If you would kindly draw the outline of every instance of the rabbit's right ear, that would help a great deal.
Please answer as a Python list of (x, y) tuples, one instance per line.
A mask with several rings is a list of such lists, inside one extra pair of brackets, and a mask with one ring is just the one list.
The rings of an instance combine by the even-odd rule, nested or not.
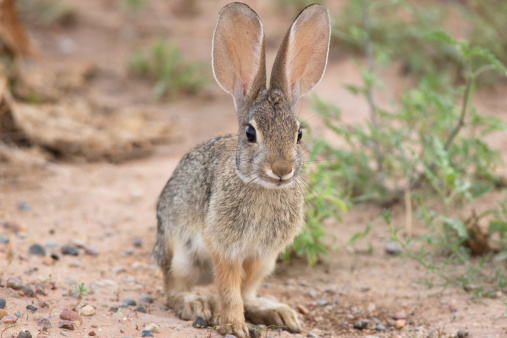
[(265, 52), (263, 26), (257, 14), (248, 6), (242, 3), (231, 3), (223, 8), (220, 12), (213, 38), (212, 53), (212, 65), (215, 78), (224, 91), (233, 96), (235, 105), (238, 111), (247, 104), (254, 100), (261, 89), (265, 88), (266, 82)]

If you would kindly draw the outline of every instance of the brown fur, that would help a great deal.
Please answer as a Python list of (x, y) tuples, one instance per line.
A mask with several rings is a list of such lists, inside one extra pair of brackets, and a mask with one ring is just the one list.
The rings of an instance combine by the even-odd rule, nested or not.
[[(213, 69), (217, 81), (224, 90), (233, 96), (239, 123), (238, 134), (217, 137), (200, 144), (183, 157), (162, 192), (157, 206), (158, 232), (153, 256), (163, 271), (168, 304), (180, 318), (193, 320), (197, 315), (208, 321), (219, 323), (219, 332), (244, 337), (248, 336), (248, 327), (245, 322), (245, 317), (254, 323), (283, 326), (294, 332), (299, 332), (301, 327), (295, 311), (286, 305), (256, 296), (256, 289), (266, 275), (273, 270), (277, 255), (292, 242), (304, 223), (304, 181), (301, 175), (303, 160), (301, 147), (297, 140), (299, 124), (293, 113), (293, 107), (299, 96), (308, 91), (320, 80), (325, 68), (329, 39), (329, 18), (325, 7), (318, 5), (309, 6), (298, 17), (289, 30), (277, 56), (270, 89), (266, 88), (264, 37), (261, 21), (246, 4), (234, 3), (224, 7), (220, 12), (213, 40)], [(190, 294), (193, 285), (206, 284), (213, 281), (217, 288), (218, 299)], [(245, 130), (254, 127), (257, 135), (256, 142), (248, 142)]]

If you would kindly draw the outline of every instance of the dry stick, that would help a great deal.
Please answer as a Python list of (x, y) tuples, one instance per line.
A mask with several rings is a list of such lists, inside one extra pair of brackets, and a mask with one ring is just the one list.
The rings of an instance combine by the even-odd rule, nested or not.
[[(450, 147), (455, 138), (461, 129), (464, 125), (466, 113), (468, 109), (469, 100), (473, 79), (468, 77), (467, 81), (463, 99), (461, 112), (460, 117), (458, 122), (449, 135), (444, 145), (444, 150), (447, 151)], [(400, 201), (401, 197), (405, 194), (405, 191), (415, 189), (420, 187), (425, 178), (425, 174), (421, 171), (415, 180), (411, 180), (404, 188), (397, 191), (394, 197), (381, 204), (385, 208), (389, 208)], [(428, 169), (432, 172), (435, 168), (435, 164), (431, 164)]]
[[(372, 50), (370, 38), (369, 34), (370, 32), (370, 27), (369, 12), (367, 0), (361, 0), (361, 4), (363, 12), (363, 29), (367, 36), (364, 44), (365, 54), (367, 60), (368, 70), (371, 75), (374, 71), (374, 66)], [(375, 129), (378, 129), (379, 125), (377, 120), (376, 107), (373, 94), (372, 85), (368, 84), (366, 91), (366, 97), (369, 105), (370, 111), (370, 116), (372, 124)], [(382, 179), (383, 167), (383, 157), (378, 145), (374, 139), (372, 142), (373, 149), (375, 153), (377, 164), (377, 169), (381, 180)]]

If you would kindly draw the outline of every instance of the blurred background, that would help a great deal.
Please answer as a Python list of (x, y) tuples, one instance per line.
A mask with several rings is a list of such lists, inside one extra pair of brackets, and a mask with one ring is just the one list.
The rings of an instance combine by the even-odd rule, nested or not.
[[(304, 138), (308, 162), (307, 224), (300, 238), (281, 258), (278, 273), (269, 283), (286, 285), (287, 291), (267, 283), (265, 290), (299, 309), (309, 333), (358, 335), (367, 332), (383, 335), (415, 333), (416, 337), (438, 332), (499, 336), (505, 333), (505, 325), (499, 323), (506, 309), (507, 213), (506, 184), (507, 134), (507, 0), (326, 0), (332, 19), (332, 37), (326, 74), (314, 92), (299, 100), (295, 113), (307, 126)], [(56, 282), (70, 289), (84, 281), (95, 294), (91, 303), (110, 302), (107, 287), (122, 289), (120, 298), (148, 291), (160, 306), (161, 279), (148, 259), (155, 237), (154, 207), (158, 194), (182, 155), (198, 143), (215, 136), (238, 130), (232, 99), (216, 85), (211, 68), (211, 40), (218, 13), (227, 1), (189, 0), (0, 0), (0, 225), (9, 245), (1, 248), (9, 265), (0, 273), (7, 278), (40, 263), (26, 254), (31, 243), (54, 240), (60, 244), (78, 239), (99, 249), (100, 256), (80, 261), (49, 261), (39, 274), (52, 273)], [(268, 74), (282, 38), (295, 17), (311, 0), (245, 0), (258, 14), (264, 24)], [(426, 297), (431, 288), (453, 289), (439, 298)], [(166, 320), (167, 312), (153, 310), (159, 321)], [(468, 298), (481, 299), (470, 313)], [(134, 285), (127, 281), (121, 273), (137, 276)], [(70, 301), (53, 299), (55, 306), (63, 307)], [(115, 281), (109, 286), (100, 285), (101, 278)], [(135, 238), (145, 245), (128, 247)], [(136, 249), (135, 256), (117, 254)], [(424, 291), (412, 286), (414, 281), (425, 287)], [(182, 325), (172, 318), (169, 326)], [(26, 277), (27, 283), (34, 283), (35, 277)]]

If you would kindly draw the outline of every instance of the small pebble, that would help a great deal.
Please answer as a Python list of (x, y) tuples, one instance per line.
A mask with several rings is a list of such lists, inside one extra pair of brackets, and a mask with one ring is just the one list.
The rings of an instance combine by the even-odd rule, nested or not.
[(37, 311), (39, 309), (35, 306), (30, 304), (26, 306), (26, 309), (33, 311), (31, 312), (33, 313)]
[(111, 271), (115, 274), (117, 274), (122, 273), (127, 271), (125, 267), (121, 266), (115, 266), (117, 267), (113, 267)]
[(326, 300), (319, 300), (317, 303), (318, 306), (325, 306), (329, 304), (330, 303)]
[(72, 244), (79, 248), (83, 248), (87, 245), (86, 244), (84, 241), (76, 239), (75, 238), (72, 242)]
[(6, 305), (6, 300), (4, 298), (0, 298), (0, 309), (4, 309)]
[(23, 286), (22, 290), (25, 296), (28, 297), (33, 297), (35, 296), (35, 292), (34, 291), (31, 287), (27, 286)]
[(401, 329), (406, 326), (406, 320), (404, 319), (398, 319), (397, 321), (396, 319), (395, 325), (396, 329)]
[(133, 242), (133, 246), (136, 247), (140, 247), (142, 246), (142, 242), (140, 238), (136, 237), (137, 238), (134, 238)]
[(96, 256), (100, 253), (99, 252), (95, 247), (88, 245), (87, 244), (84, 248), (85, 252), (87, 255)]
[(15, 315), (16, 317), (21, 318), (22, 315), (20, 311), (17, 311)]
[(7, 287), (15, 290), (19, 290), (23, 288), (23, 286), (20, 279), (15, 277), (12, 277), (7, 280)]
[(296, 308), (297, 308), (298, 312), (304, 315), (305, 315), (309, 314), (309, 310), (304, 306), (300, 304), (298, 304)]
[(384, 325), (380, 324), (379, 323), (376, 327), (376, 330), (379, 331), (385, 331), (386, 329), (386, 327)]
[(457, 337), (460, 338), (465, 338), (470, 336), (469, 332), (463, 330), (459, 330), (457, 333)]
[(52, 258), (52, 259), (56, 261), (60, 259), (60, 258), (57, 254), (53, 253), (49, 256)]
[(18, 202), (17, 205), (18, 210), (25, 211), (27, 211), (31, 209), (31, 205), (29, 203), (22, 201), (20, 202)]
[(193, 321), (192, 326), (195, 328), (206, 328), (208, 325), (207, 321), (203, 318), (199, 316)]
[(70, 322), (78, 321), (83, 324), (83, 320), (81, 316), (76, 312), (72, 310), (65, 310), (60, 314), (60, 318), (65, 321), (72, 321)]
[(8, 312), (6, 310), (2, 309), (0, 309), (0, 319), (7, 316), (8, 314)]
[(312, 333), (309, 333), (305, 336), (308, 338), (318, 338), (318, 336)]
[(96, 312), (94, 307), (90, 305), (85, 305), (79, 312), (80, 314), (86, 316), (91, 316), (95, 314)]
[(51, 323), (49, 319), (47, 318), (41, 318), (37, 323), (37, 325), (42, 327), (44, 329), (42, 330), (47, 330), (51, 328)]
[(96, 336), (96, 335), (95, 331), (90, 331), (88, 334), (88, 336)]
[(41, 284), (37, 284), (36, 287), (36, 293), (43, 296), (47, 296), (47, 294), (45, 290), (45, 286)]
[(74, 330), (75, 329), (75, 325), (74, 321), (70, 321), (66, 320), (65, 321), (61, 321), (58, 323), (58, 327), (61, 328), (70, 330)]
[(77, 256), (79, 255), (79, 251), (77, 247), (75, 245), (71, 244), (64, 244), (61, 248), (61, 253), (64, 255), (68, 255)]
[(389, 241), (385, 244), (385, 248), (384, 248), (386, 253), (392, 255), (397, 255), (402, 253), (402, 249), (401, 244), (395, 241)]
[(1, 244), (5, 244), (9, 243), (9, 238), (5, 236), (1, 235), (0, 236), (0, 242)]
[(129, 256), (134, 254), (134, 251), (133, 250), (129, 248), (130, 249), (126, 249), (120, 254), (123, 256)]
[(18, 338), (32, 338), (32, 336), (30, 332), (31, 331), (26, 330), (25, 331), (21, 331), (18, 335)]
[[(154, 323), (151, 323), (146, 326), (144, 330), (146, 330), (157, 333), (161, 331), (160, 330), (159, 326)], [(199, 316), (198, 318), (200, 318)]]
[(37, 244), (32, 244), (29, 248), (29, 254), (33, 255), (44, 256), (46, 255), (46, 251), (44, 247), (42, 245), (35, 243)]
[(363, 319), (355, 322), (353, 326), (354, 326), (355, 329), (362, 330), (366, 329), (368, 326), (368, 321)]
[(135, 300), (130, 299), (126, 299), (121, 303), (124, 304), (128, 306), (136, 306), (137, 304)]
[(109, 312), (110, 311), (114, 313), (118, 312), (119, 308), (115, 306), (113, 306), (109, 308)]
[(1, 322), (7, 324), (14, 324), (18, 319), (18, 317), (13, 315), (7, 315), (2, 318)]
[(49, 249), (52, 249), (58, 246), (58, 243), (55, 241), (49, 241), (45, 243), (45, 247)]
[(138, 306), (132, 311), (136, 312), (147, 313), (146, 309), (142, 306), (140, 305)]
[(143, 293), (140, 296), (139, 300), (142, 302), (148, 303), (150, 304), (154, 302), (154, 299)]
[(140, 337), (154, 337), (154, 336), (151, 331), (145, 330), (142, 331), (142, 336)]
[(60, 333), (65, 336), (68, 337), (70, 336), (65, 332), (66, 331), (61, 330), (60, 329)]

